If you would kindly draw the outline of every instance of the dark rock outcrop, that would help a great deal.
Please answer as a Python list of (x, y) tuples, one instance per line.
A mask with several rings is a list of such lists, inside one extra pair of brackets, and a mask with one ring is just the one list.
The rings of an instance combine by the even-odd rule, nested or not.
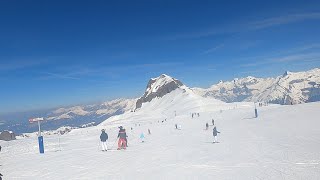
[(5, 131), (1, 132), (0, 136), (0, 140), (9, 141), (17, 139), (16, 138), (15, 134), (13, 132), (9, 131)]
[(148, 102), (149, 102), (155, 98), (160, 97), (162, 97), (171, 92), (184, 85), (183, 84), (183, 83), (178, 80), (164, 74), (163, 74), (157, 78), (149, 80), (146, 90), (143, 96), (137, 100), (136, 105), (136, 109), (137, 109), (141, 108), (143, 103)]

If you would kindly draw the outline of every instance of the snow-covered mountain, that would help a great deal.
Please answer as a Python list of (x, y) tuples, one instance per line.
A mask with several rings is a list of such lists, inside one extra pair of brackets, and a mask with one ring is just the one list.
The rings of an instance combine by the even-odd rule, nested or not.
[(133, 110), (135, 105), (136, 99), (118, 99), (110, 101), (104, 102), (100, 104), (96, 104), (80, 106), (77, 106), (65, 108), (60, 108), (53, 111), (48, 114), (47, 120), (73, 119), (77, 117), (94, 116), (98, 117), (114, 115), (115, 114)]
[(96, 125), (110, 117), (128, 112), (129, 113), (136, 111), (145, 112), (156, 112), (159, 106), (165, 107), (166, 111), (157, 113), (161, 114), (170, 112), (172, 114), (180, 106), (191, 107), (188, 109), (196, 109), (200, 111), (207, 107), (212, 107), (212, 104), (219, 104), (219, 109), (224, 109), (224, 103), (220, 102), (265, 102), (281, 104), (295, 104), (307, 102), (320, 101), (320, 69), (314, 69), (309, 71), (293, 73), (294, 72), (287, 72), (282, 75), (275, 78), (257, 78), (250, 76), (245, 78), (235, 79), (229, 82), (220, 82), (207, 89), (197, 88), (189, 88), (180, 81), (167, 75), (163, 74), (156, 78), (150, 78), (143, 96), (138, 99), (119, 99), (97, 104), (86, 105), (67, 107), (44, 111), (40, 113), (22, 113), (21, 116), (1, 117), (1, 119), (8, 119), (11, 121), (2, 121), (0, 124), (0, 130), (10, 129), (17, 133), (30, 132), (37, 131), (37, 124), (29, 124), (27, 120), (31, 117), (45, 117), (46, 121), (43, 125), (43, 130), (53, 130), (62, 126), (81, 127), (86, 127), (87, 124), (92, 123)]
[[(139, 117), (139, 120), (135, 123), (147, 123), (155, 117), (162, 120), (162, 121), (168, 118), (172, 119), (176, 116), (183, 114), (190, 117), (192, 113), (196, 113), (210, 111), (217, 111), (235, 108), (237, 104), (228, 104), (219, 100), (209, 97), (203, 97), (197, 94), (191, 89), (178, 80), (164, 74), (156, 78), (151, 79), (148, 84), (146, 90), (144, 94), (137, 102), (137, 107), (135, 111), (126, 113), (111, 117), (99, 125), (103, 127), (106, 126), (116, 126), (126, 122), (134, 118)], [(247, 107), (246, 104), (242, 107)]]
[(232, 81), (224, 82), (220, 81), (219, 83), (214, 85), (207, 89), (197, 88), (193, 88), (194, 92), (204, 97), (213, 97), (217, 99), (221, 100), (225, 102), (239, 102), (243, 101), (260, 102), (266, 102), (280, 104), (295, 104), (309, 102), (320, 101), (320, 69), (317, 68), (312, 70), (304, 72), (286, 72), (282, 75), (275, 78), (258, 78), (250, 76), (241, 79), (236, 78)]
[(157, 78), (153, 78), (148, 82), (146, 90), (143, 96), (137, 100), (136, 107), (137, 108), (141, 108), (142, 104), (146, 102), (149, 102), (155, 98), (160, 98), (169, 93), (181, 87), (185, 87), (180, 81), (169, 76), (164, 74), (163, 74)]

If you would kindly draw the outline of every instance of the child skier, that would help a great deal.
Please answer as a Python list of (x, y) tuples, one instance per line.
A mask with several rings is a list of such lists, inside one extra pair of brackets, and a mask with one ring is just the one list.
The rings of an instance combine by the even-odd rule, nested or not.
[(125, 129), (121, 126), (119, 128), (118, 139), (119, 137), (118, 144), (118, 150), (123, 149), (121, 148), (126, 149), (126, 137), (127, 137)]
[(108, 139), (108, 135), (105, 131), (105, 129), (103, 129), (102, 128), (100, 137), (101, 143), (102, 151), (107, 151), (108, 150), (107, 147), (107, 142), (106, 142)]
[(213, 143), (217, 143), (217, 134), (220, 133), (217, 129), (216, 126), (214, 126), (213, 131), (213, 135), (214, 139)]
[(145, 138), (143, 131), (140, 135), (141, 142), (144, 142), (144, 138)]

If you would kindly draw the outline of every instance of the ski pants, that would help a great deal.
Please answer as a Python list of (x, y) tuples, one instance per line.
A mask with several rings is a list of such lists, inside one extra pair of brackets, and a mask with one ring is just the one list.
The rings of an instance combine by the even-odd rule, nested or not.
[(107, 149), (107, 142), (105, 141), (101, 141), (101, 147), (103, 151), (106, 151)]
[(217, 136), (214, 136), (214, 142), (217, 142)]
[(126, 140), (124, 138), (120, 138), (118, 142), (118, 149), (121, 149), (123, 147), (125, 150), (126, 148)]

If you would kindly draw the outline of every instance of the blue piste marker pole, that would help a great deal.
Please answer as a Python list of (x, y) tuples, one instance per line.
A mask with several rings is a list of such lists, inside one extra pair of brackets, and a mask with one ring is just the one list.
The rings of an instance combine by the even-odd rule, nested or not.
[(40, 154), (43, 154), (44, 152), (44, 147), (43, 136), (41, 134), (41, 130), (40, 121), (43, 121), (44, 120), (43, 116), (42, 118), (37, 117), (39, 118), (33, 118), (29, 119), (29, 123), (39, 122), (38, 123), (38, 129), (39, 127), (38, 134), (38, 138), (39, 150)]
[(39, 146), (39, 150), (40, 154), (43, 154), (44, 153), (44, 149), (43, 136), (39, 136), (38, 138)]
[(42, 137), (41, 133), (40, 118), (38, 121), (38, 125), (39, 129), (38, 136), (39, 150), (40, 154), (44, 154), (44, 148), (43, 135)]

